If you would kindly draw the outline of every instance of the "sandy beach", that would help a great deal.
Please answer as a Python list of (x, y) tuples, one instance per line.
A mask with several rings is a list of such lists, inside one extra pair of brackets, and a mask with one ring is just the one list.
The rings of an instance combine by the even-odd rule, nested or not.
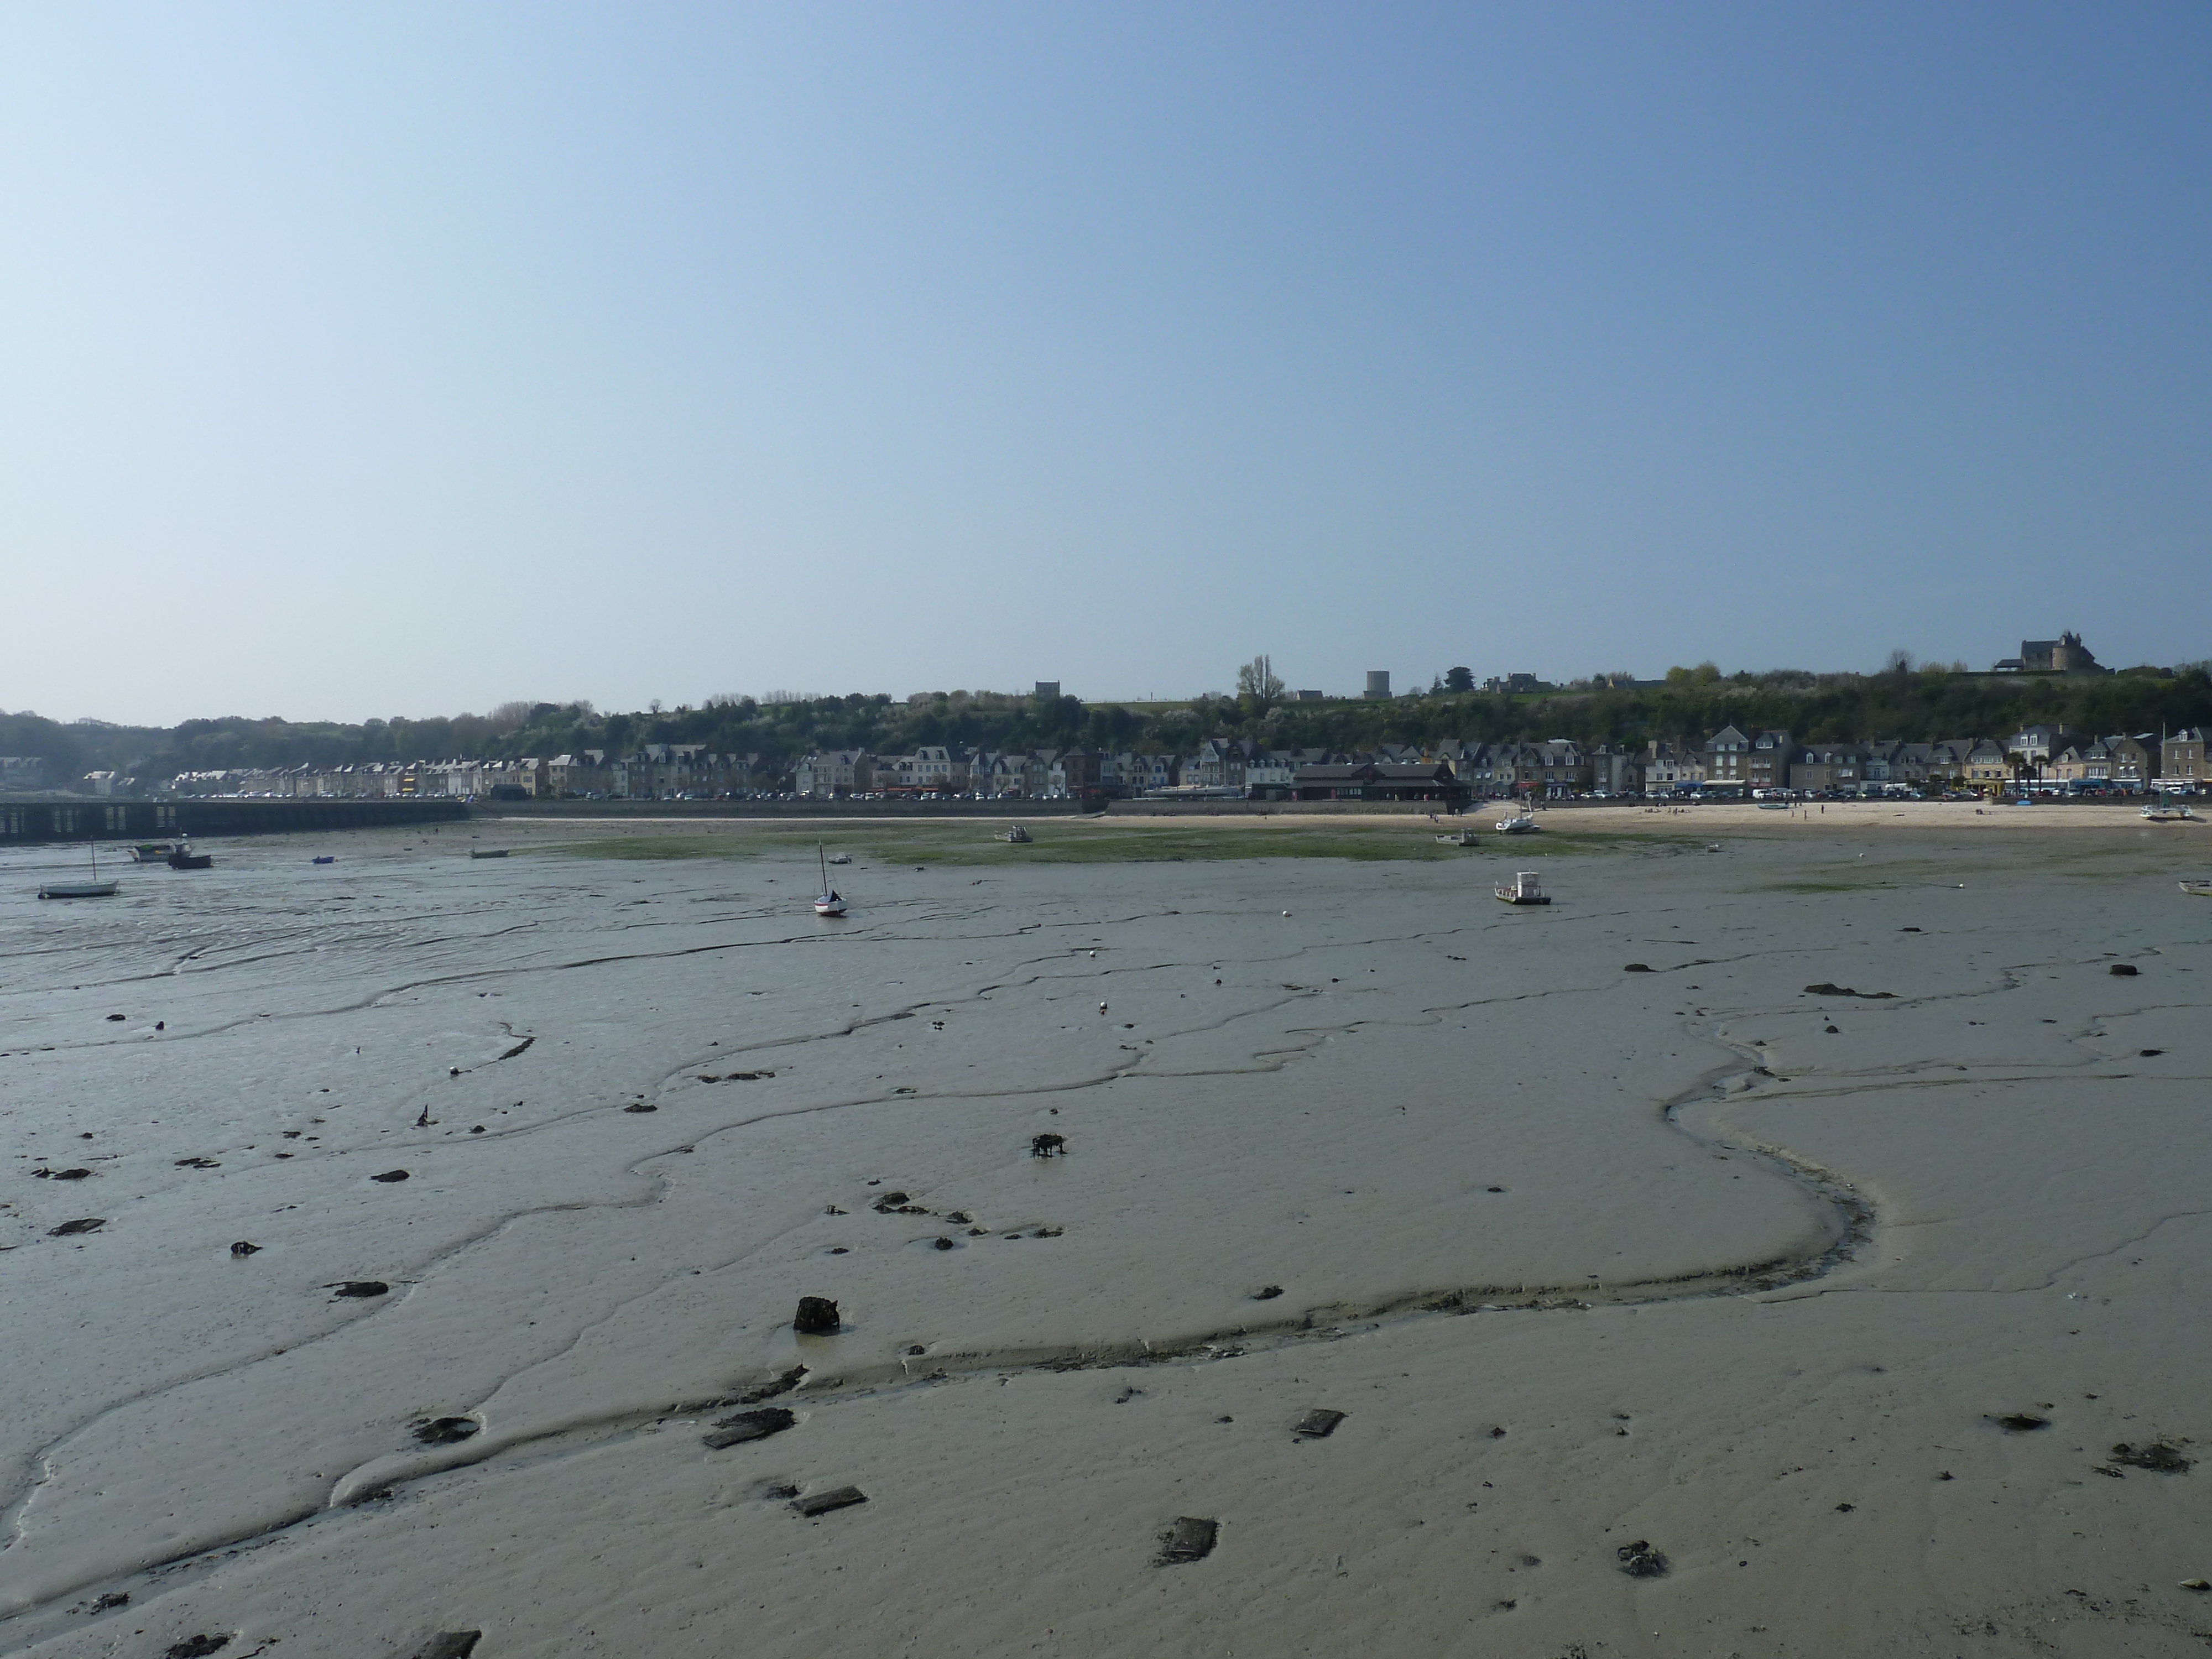
[[(2146, 825), (2130, 807), (1863, 804), (1808, 811), (1577, 809), (1530, 837), (1447, 848), (1426, 819), (1041, 822), (1031, 848), (989, 842), (988, 824), (531, 822), (212, 843), (212, 872), (125, 867), (115, 901), (40, 904), (58, 848), (0, 853), (0, 1652), (150, 1656), (207, 1636), (228, 1656), (414, 1655), (438, 1632), (481, 1631), (478, 1659), (562, 1655), (2076, 1655), (2200, 1653), (2212, 1636), (2208, 1486), (2212, 1239), (2212, 905), (2176, 884), (2212, 872), (2212, 828)], [(764, 1437), (711, 1447), (718, 1425), (772, 1407), (792, 1415)], [(852, 914), (813, 917), (819, 836)], [(1162, 1560), (1179, 1517), (1215, 1522), (1200, 1559)], [(1509, 908), (1491, 884), (1534, 869), (1556, 902)], [(834, 1334), (793, 1331), (800, 1297), (836, 1302)]]

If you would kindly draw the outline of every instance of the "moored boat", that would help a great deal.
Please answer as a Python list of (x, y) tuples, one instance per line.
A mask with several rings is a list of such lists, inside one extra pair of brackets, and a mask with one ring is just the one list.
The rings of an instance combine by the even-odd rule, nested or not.
[(2212, 898), (2212, 879), (2199, 880), (2182, 879), (2179, 884), (2185, 894), (2199, 896)]
[(1472, 847), (1478, 844), (1479, 838), (1475, 832), (1466, 829), (1453, 833), (1436, 836), (1434, 839), (1437, 843), (1465, 847)]
[(471, 860), (504, 859), (509, 856), (509, 849), (472, 849), (469, 855)]
[(1511, 882), (1498, 882), (1494, 888), (1494, 895), (1499, 901), (1518, 906), (1548, 905), (1553, 900), (1542, 891), (1538, 872), (1518, 872)]
[(2186, 803), (2171, 804), (2166, 791), (2160, 789), (2154, 803), (2147, 805), (2141, 809), (2140, 816), (2147, 821), (2154, 823), (2199, 822)]
[(812, 902), (814, 911), (820, 917), (842, 917), (846, 914), (847, 905), (843, 898), (830, 884), (827, 875), (827, 863), (826, 854), (821, 845), (817, 842), (817, 855), (821, 871), (822, 890)]
[(1014, 844), (1029, 844), (1034, 839), (1022, 825), (1016, 823), (1010, 826), (994, 838), (1000, 842)]
[(98, 876), (96, 843), (88, 844), (92, 873), (91, 880), (50, 883), (41, 886), (38, 894), (40, 900), (103, 897), (117, 894), (118, 884), (112, 879), (102, 880)]
[(213, 861), (211, 854), (192, 853), (188, 843), (180, 842), (170, 851), (165, 861), (171, 869), (183, 871), (211, 869)]
[(1524, 812), (1521, 814), (1510, 816), (1498, 822), (1494, 827), (1500, 834), (1525, 834), (1536, 832), (1538, 826), (1533, 816)]
[(130, 856), (133, 862), (146, 864), (164, 862), (174, 849), (173, 844), (166, 842), (135, 844), (130, 850)]

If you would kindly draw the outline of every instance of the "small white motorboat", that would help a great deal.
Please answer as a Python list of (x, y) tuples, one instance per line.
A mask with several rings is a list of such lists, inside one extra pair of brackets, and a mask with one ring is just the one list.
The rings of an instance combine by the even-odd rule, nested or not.
[(827, 858), (823, 848), (817, 842), (817, 853), (822, 878), (822, 890), (812, 902), (813, 909), (819, 917), (843, 917), (847, 909), (846, 901), (830, 886), (827, 874)]
[(2212, 898), (2212, 879), (2197, 880), (2184, 879), (2178, 884), (2185, 894), (2198, 896)]
[(1478, 844), (1479, 838), (1475, 832), (1467, 830), (1462, 830), (1454, 833), (1437, 836), (1434, 839), (1437, 843), (1463, 847), (1472, 847)]
[(827, 859), (828, 866), (848, 866), (853, 862), (852, 855), (847, 853), (842, 853), (838, 855)]
[(1502, 834), (1525, 834), (1535, 832), (1539, 828), (1534, 817), (1525, 812), (1502, 819), (1496, 823), (1495, 830)]
[(1511, 882), (1498, 882), (1494, 888), (1494, 895), (1499, 901), (1518, 906), (1548, 905), (1553, 900), (1542, 891), (1538, 872), (1518, 872)]
[(1024, 827), (1018, 823), (1008, 826), (1007, 830), (994, 837), (998, 841), (1018, 845), (1031, 843), (1033, 838)]

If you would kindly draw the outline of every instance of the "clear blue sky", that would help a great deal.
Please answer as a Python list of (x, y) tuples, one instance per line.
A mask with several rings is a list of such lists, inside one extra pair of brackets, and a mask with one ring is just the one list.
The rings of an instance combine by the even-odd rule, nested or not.
[(2202, 4), (1419, 5), (85, 5), (15, 3), (0, 27), (0, 707), (137, 720), (226, 713), (341, 718), (479, 709), (513, 696), (680, 702), (721, 691), (1017, 688), (1042, 676), (1094, 698), (1227, 687), (1236, 662), (1265, 650), (1293, 685), (1356, 690), (1362, 670), (1656, 673), (1673, 662), (1873, 668), (1892, 646), (1979, 665), (2069, 626), (2119, 664), (2212, 656), (2212, 9)]

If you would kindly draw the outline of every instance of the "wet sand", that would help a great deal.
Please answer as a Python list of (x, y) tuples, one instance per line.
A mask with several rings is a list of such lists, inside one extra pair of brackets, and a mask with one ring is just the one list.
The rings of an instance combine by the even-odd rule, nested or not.
[[(0, 1651), (154, 1654), (201, 1633), (288, 1654), (412, 1653), (437, 1630), (483, 1630), (477, 1654), (942, 1653), (2183, 1653), (2212, 1625), (2203, 1480), (2115, 1460), (2113, 1446), (2212, 1444), (2206, 1405), (2208, 904), (2174, 885), (2212, 867), (2212, 836), (2110, 809), (1870, 805), (1823, 814), (1581, 809), (1548, 834), (1437, 859), (1425, 820), (1355, 827), (1421, 842), (1433, 862), (1261, 857), (1054, 863), (842, 823), (848, 921), (811, 917), (812, 854), (749, 824), (490, 823), (222, 845), (205, 876), (126, 869), (118, 901), (43, 906), (30, 896), (52, 851), (0, 853), (0, 1306), (10, 1334), (0, 1400)], [(704, 1438), (755, 1395), (795, 1414), (788, 1430), (715, 1449)], [(562, 855), (562, 843), (706, 837), (683, 860)], [(1540, 868), (1557, 903), (1510, 910), (1488, 889), (1511, 868)], [(1203, 1560), (1156, 1565), (1177, 1516), (1219, 1522)], [(801, 1295), (836, 1300), (836, 1334), (793, 1332)], [(868, 1500), (809, 1519), (791, 1501), (851, 1485)], [(1346, 1413), (1326, 1438), (1292, 1432), (1315, 1407)], [(1037, 826), (1050, 857), (1098, 826)], [(1273, 818), (1268, 836), (1346, 833)]]

